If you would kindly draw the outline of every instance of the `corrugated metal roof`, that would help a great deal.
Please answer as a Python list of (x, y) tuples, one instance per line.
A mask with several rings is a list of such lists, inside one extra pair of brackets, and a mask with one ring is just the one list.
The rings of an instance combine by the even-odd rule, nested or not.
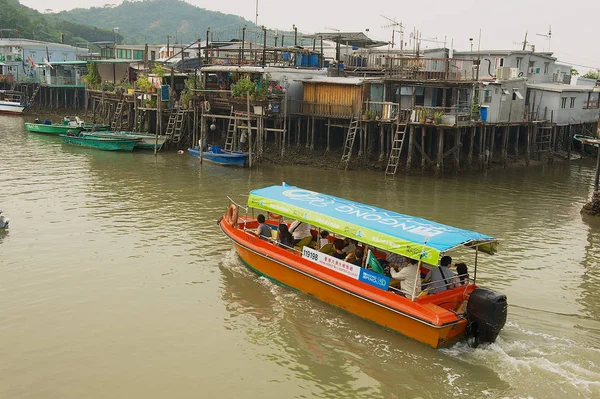
[(305, 83), (325, 83), (347, 85), (361, 85), (365, 83), (365, 79), (358, 77), (333, 77), (317, 76), (319, 77), (299, 79), (296, 80)]

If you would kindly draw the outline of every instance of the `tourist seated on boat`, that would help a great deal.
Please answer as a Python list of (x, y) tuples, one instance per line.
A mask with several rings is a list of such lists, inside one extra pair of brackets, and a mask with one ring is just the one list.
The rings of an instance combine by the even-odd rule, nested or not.
[(353, 253), (355, 250), (357, 241), (349, 238), (345, 238), (344, 241), (344, 247), (343, 252), (347, 254), (347, 255)]
[(320, 251), (322, 247), (330, 243), (328, 239), (329, 233), (327, 230), (322, 230), (319, 235), (320, 235), (320, 237), (318, 243), (318, 248)]
[(349, 262), (350, 263), (354, 265), (362, 267), (363, 265), (364, 249), (361, 247), (357, 247), (355, 251), (352, 256), (353, 258), (354, 259)]
[(279, 223), (278, 234), (278, 239), (277, 237), (278, 246), (288, 249), (293, 248), (293, 237), (291, 233), (289, 233), (288, 227), (286, 224), (282, 223), (280, 225)]
[(260, 239), (266, 240), (270, 241), (272, 238), (271, 228), (265, 223), (265, 216), (261, 214), (257, 215), (257, 220), (259, 224), (258, 228), (256, 229), (256, 233)]
[(442, 292), (448, 289), (451, 289), (455, 287), (454, 282), (454, 273), (449, 268), (452, 262), (452, 258), (449, 256), (443, 256), (438, 267), (432, 267), (430, 271), (423, 281), (427, 290), (431, 294)]
[(408, 296), (412, 296), (413, 292), (415, 289), (415, 279), (417, 283), (416, 286), (415, 296), (418, 296), (421, 292), (421, 278), (416, 276), (419, 272), (418, 267), (418, 262), (412, 258), (405, 257), (404, 264), (407, 266), (401, 267), (396, 264), (392, 265), (390, 269), (391, 278), (400, 281), (400, 290)]
[(334, 248), (334, 253), (331, 255), (338, 259), (343, 260), (347, 257), (346, 253), (343, 251), (344, 247), (344, 240), (340, 239), (336, 239), (333, 244)]
[(36, 124), (40, 124), (41, 123), (39, 119), (37, 118), (35, 118), (34, 123)]
[(469, 278), (467, 265), (464, 263), (457, 263), (456, 266), (455, 264), (456, 268), (457, 275), (455, 278), (455, 286), (460, 286), (468, 284)]
[(291, 224), (289, 228), (289, 232), (293, 235), (294, 243), (295, 246), (299, 246), (301, 248), (310, 244), (313, 238), (311, 232), (310, 225), (302, 221), (296, 220)]

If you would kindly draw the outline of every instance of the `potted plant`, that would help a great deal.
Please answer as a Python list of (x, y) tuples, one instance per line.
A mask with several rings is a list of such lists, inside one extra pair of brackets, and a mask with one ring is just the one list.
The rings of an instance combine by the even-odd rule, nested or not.
[(433, 117), (435, 124), (439, 124), (438, 125), (442, 123), (442, 119), (445, 114), (444, 113), (442, 110), (436, 110), (433, 115)]
[(135, 82), (138, 89), (139, 90), (143, 92), (149, 92), (152, 87), (147, 77), (139, 77)]

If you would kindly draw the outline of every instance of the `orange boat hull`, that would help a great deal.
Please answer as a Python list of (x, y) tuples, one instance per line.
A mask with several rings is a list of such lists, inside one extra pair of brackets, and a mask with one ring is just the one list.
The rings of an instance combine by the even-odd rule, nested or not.
[[(426, 296), (414, 302), (397, 294), (372, 287), (362, 282), (354, 281), (331, 270), (326, 269), (288, 251), (284, 250), (258, 238), (252, 234), (231, 226), (222, 218), (219, 224), (224, 233), (231, 239), (239, 256), (254, 271), (280, 283), (294, 288), (314, 296), (319, 299), (436, 348), (450, 345), (464, 337), (467, 320), (446, 309), (436, 305)], [(448, 298), (460, 296), (456, 302), (463, 302), (467, 290), (463, 288), (455, 293), (449, 292)], [(469, 293), (475, 287), (469, 286)]]

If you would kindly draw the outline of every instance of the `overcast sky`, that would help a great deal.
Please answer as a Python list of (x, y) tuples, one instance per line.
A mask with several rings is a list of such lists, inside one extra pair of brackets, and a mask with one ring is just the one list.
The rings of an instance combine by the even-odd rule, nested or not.
[[(422, 32), (422, 39), (438, 40), (442, 43), (423, 40), (422, 47), (442, 47), (445, 36), (448, 48), (453, 41), (455, 50), (470, 50), (469, 38), (473, 38), (473, 49), (477, 50), (477, 40), (481, 29), (481, 49), (516, 49), (521, 48), (525, 32), (529, 32), (528, 41), (536, 46), (536, 51), (548, 50), (549, 45), (560, 61), (573, 64), (581, 71), (600, 68), (600, 0), (585, 0), (572, 2), (549, 0), (500, 0), (487, 2), (471, 0), (445, 1), (425, 1), (371, 0), (364, 2), (345, 2), (321, 0), (259, 0), (258, 23), (272, 29), (292, 29), (293, 23), (304, 33), (343, 31), (364, 31), (369, 28), (368, 35), (375, 39), (391, 41), (391, 28), (383, 28), (390, 23), (380, 15), (384, 15), (405, 25), (405, 43), (409, 40), (409, 33), (416, 29)], [(219, 2), (203, 0), (187, 0), (190, 4), (225, 13), (236, 14), (254, 22), (256, 11), (256, 0), (228, 0)], [(80, 7), (101, 6), (105, 4), (120, 4), (120, 1), (100, 0), (54, 0), (51, 4), (43, 0), (21, 0), (22, 4), (43, 11), (50, 6), (56, 11)], [(551, 45), (548, 39), (537, 34), (548, 34), (550, 24), (552, 32)]]

